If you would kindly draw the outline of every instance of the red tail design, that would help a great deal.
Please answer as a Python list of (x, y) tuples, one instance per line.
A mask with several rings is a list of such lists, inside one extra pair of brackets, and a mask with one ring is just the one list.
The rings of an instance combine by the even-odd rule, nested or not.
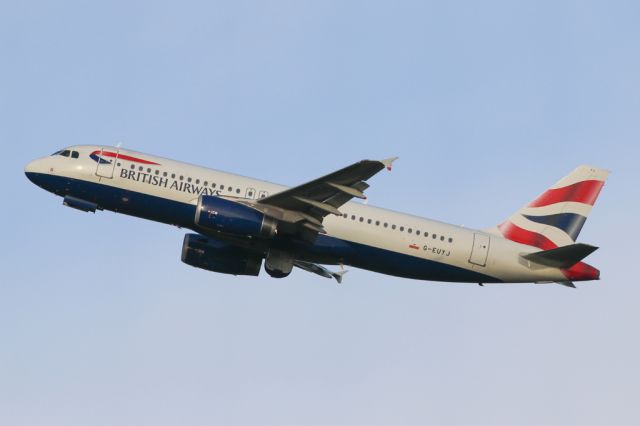
[(545, 250), (549, 250), (557, 247), (557, 245), (543, 235), (535, 232), (526, 230), (515, 225), (509, 221), (507, 221), (498, 226), (498, 227), (504, 237), (512, 241), (537, 247)]
[(530, 207), (540, 207), (562, 202), (575, 202), (584, 203), (593, 206), (605, 182), (598, 180), (587, 180), (564, 187), (548, 190), (527, 206)]

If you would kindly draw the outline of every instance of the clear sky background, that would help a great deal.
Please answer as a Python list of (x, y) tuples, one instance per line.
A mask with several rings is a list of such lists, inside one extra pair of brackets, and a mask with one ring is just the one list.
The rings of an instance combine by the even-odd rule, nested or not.
[[(200, 1), (0, 1), (0, 129), (3, 238), (0, 274), (0, 425), (426, 425), (640, 425), (640, 375), (638, 247), (640, 103), (640, 7), (637, 1)], [(179, 261), (183, 230), (111, 213), (86, 214), (61, 206), (61, 200), (29, 183), (22, 168), (30, 160), (71, 144), (120, 144), (126, 147), (294, 186), (363, 158), (401, 157), (392, 172), (376, 176), (368, 193), (372, 204), (477, 228), (495, 225), (579, 164), (588, 163), (614, 171), (579, 239), (602, 247), (588, 259), (602, 270), (602, 281), (580, 284), (577, 291), (554, 285), (478, 285), (418, 282), (351, 269), (343, 285), (297, 270), (287, 279), (228, 277), (188, 267)]]

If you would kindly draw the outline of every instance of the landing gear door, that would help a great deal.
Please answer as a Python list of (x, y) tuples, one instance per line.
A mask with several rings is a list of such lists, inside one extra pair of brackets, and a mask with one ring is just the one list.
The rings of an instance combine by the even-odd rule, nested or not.
[(469, 260), (470, 263), (480, 266), (486, 266), (486, 262), (487, 260), (490, 243), (490, 237), (485, 234), (475, 233), (474, 236), (473, 246)]
[(114, 171), (117, 160), (119, 153), (119, 149), (114, 152), (103, 147), (100, 151), (95, 153), (92, 157), (97, 162), (96, 175), (100, 177), (109, 179), (113, 178)]

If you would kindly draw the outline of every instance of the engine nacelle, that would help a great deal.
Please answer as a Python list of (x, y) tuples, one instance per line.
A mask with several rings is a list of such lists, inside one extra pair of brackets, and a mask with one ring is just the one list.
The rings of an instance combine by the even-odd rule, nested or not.
[(271, 238), (277, 233), (277, 220), (267, 216), (259, 211), (245, 205), (216, 196), (204, 195), (200, 195), (198, 202), (195, 217), (195, 223), (204, 228), (232, 234), (257, 236)]
[(197, 234), (187, 234), (184, 239), (181, 258), (183, 262), (189, 265), (211, 271), (216, 272), (235, 275), (243, 275), (258, 276), (262, 265), (262, 256), (251, 253), (239, 248), (217, 240), (208, 238)]

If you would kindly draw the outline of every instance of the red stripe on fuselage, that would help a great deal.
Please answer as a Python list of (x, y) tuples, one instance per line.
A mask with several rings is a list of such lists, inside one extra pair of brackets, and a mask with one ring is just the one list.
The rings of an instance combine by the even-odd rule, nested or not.
[(604, 184), (604, 181), (594, 180), (587, 180), (564, 187), (548, 190), (527, 206), (530, 207), (540, 207), (563, 202), (576, 202), (588, 204), (593, 206)]
[(105, 157), (117, 158), (125, 161), (129, 161), (143, 164), (154, 165), (159, 165), (159, 163), (154, 162), (134, 157), (126, 155), (113, 152), (105, 151), (95, 151), (91, 153), (93, 154), (101, 155)]

